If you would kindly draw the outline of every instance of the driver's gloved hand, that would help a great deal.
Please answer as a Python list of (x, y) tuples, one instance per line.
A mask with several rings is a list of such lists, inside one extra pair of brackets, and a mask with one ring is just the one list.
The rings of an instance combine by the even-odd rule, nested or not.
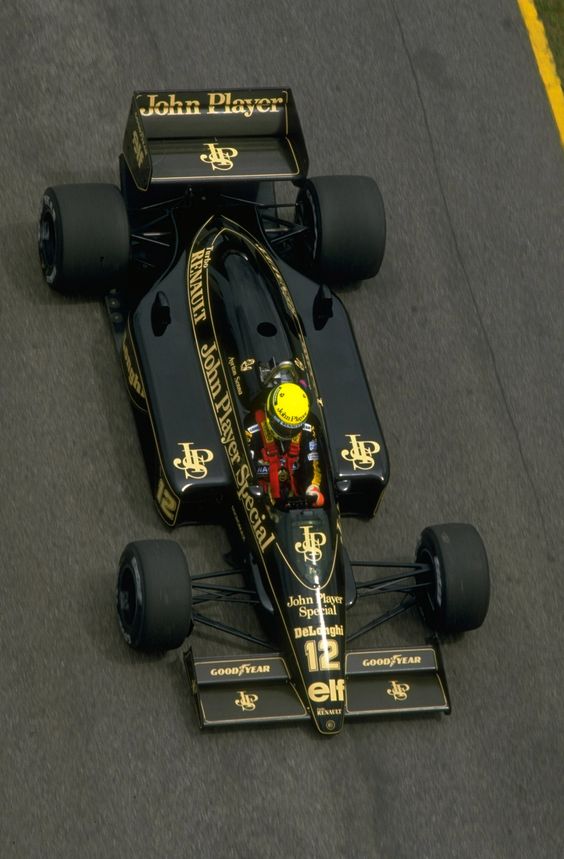
[(318, 507), (322, 507), (325, 501), (324, 497), (320, 489), (317, 485), (311, 484), (306, 490), (306, 497), (311, 506), (316, 508)]

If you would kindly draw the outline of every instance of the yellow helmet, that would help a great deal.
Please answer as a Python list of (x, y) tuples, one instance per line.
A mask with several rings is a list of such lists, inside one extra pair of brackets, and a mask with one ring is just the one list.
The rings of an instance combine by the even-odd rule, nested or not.
[(290, 439), (300, 431), (308, 416), (310, 407), (308, 395), (300, 385), (292, 382), (283, 382), (270, 391), (267, 398), (265, 410), (268, 421), (274, 435), (281, 439)]

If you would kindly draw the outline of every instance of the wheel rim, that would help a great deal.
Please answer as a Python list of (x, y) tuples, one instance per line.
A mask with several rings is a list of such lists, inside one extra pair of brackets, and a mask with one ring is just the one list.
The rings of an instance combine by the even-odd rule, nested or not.
[(120, 574), (117, 597), (118, 599), (118, 613), (123, 626), (129, 631), (132, 627), (136, 617), (138, 604), (136, 583), (133, 571), (130, 567), (125, 567)]
[(428, 547), (422, 546), (417, 555), (417, 562), (427, 564), (430, 568), (429, 575), (425, 574), (425, 579), (428, 587), (423, 591), (421, 601), (424, 611), (429, 612), (431, 616), (436, 617), (440, 612), (442, 601), (442, 583), (440, 573), (440, 568), (436, 557)]
[(51, 273), (54, 267), (56, 254), (55, 237), (55, 230), (53, 218), (49, 211), (43, 213), (40, 221), (39, 230), (39, 251), (42, 265), (46, 274)]

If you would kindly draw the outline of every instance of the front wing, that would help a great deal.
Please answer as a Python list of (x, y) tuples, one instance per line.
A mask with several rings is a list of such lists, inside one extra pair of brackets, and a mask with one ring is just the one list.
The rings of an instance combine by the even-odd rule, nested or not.
[[(300, 694), (293, 683), (285, 659), (279, 654), (240, 656), (225, 658), (195, 657), (191, 649), (183, 656), (201, 727), (205, 728), (235, 725), (303, 721), (311, 718)], [(345, 718), (350, 718), (441, 712), (450, 713), (448, 690), (438, 647), (429, 646), (394, 649), (349, 650), (346, 656)], [(326, 699), (320, 694), (318, 704), (330, 716), (331, 702), (328, 692)]]

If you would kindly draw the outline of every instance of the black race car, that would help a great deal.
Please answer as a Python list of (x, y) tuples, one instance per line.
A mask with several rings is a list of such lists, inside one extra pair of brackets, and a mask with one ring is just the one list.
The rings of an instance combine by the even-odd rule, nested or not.
[[(122, 364), (158, 513), (168, 526), (216, 522), (225, 523), (232, 544), (228, 570), (191, 578), (183, 551), (173, 540), (131, 542), (122, 553), (117, 581), (117, 609), (122, 635), (132, 648), (161, 651), (181, 646), (196, 623), (208, 624), (265, 648), (265, 654), (202, 659), (186, 649), (184, 656), (202, 726), (311, 719), (322, 734), (337, 734), (346, 717), (450, 710), (437, 633), (474, 629), (484, 621), (489, 601), (488, 561), (479, 533), (470, 525), (450, 524), (424, 528), (413, 563), (393, 565), (363, 562), (362, 566), (388, 567), (386, 574), (357, 583), (342, 539), (341, 516), (373, 517), (390, 474), (386, 448), (348, 316), (334, 288), (375, 276), (383, 259), (386, 229), (383, 203), (375, 181), (364, 176), (326, 176), (307, 180), (308, 156), (291, 90), (264, 90), (134, 93), (120, 161), (120, 190), (111, 185), (64, 185), (44, 191), (39, 227), (39, 254), (47, 284), (62, 293), (96, 295), (105, 300)], [(283, 380), (295, 382), (310, 393), (310, 422), (317, 439), (323, 501), (316, 506), (298, 491), (274, 500), (257, 476), (244, 428), (268, 391)], [(423, 646), (353, 651), (349, 643), (391, 617), (417, 607), (431, 635)], [(204, 606), (215, 600), (255, 605), (267, 636), (263, 639), (206, 615)], [(398, 593), (400, 602), (351, 632), (347, 614), (359, 596)]]

